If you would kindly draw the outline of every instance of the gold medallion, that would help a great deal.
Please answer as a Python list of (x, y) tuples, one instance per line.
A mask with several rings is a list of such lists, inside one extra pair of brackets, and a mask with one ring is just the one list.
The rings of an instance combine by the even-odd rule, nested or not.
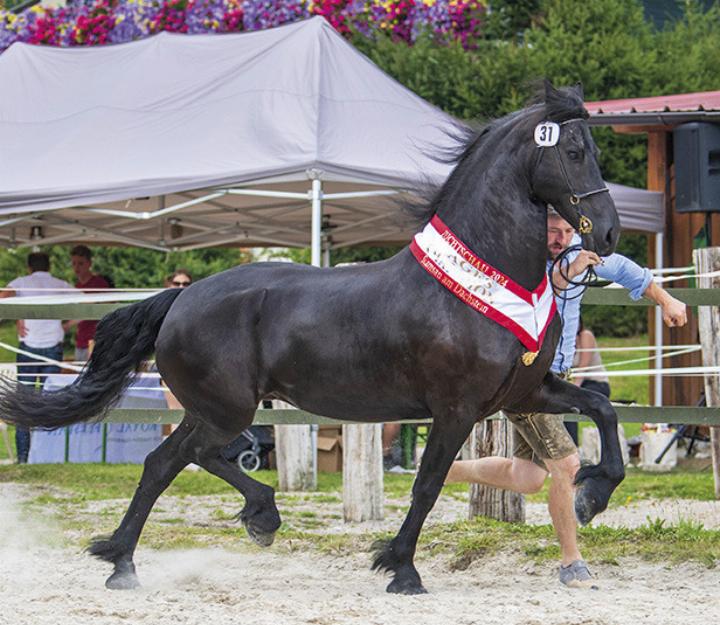
[(589, 218), (585, 216), (581, 216), (579, 222), (579, 234), (590, 234), (593, 230), (593, 226), (592, 222)]
[(527, 351), (522, 356), (522, 361), (525, 366), (531, 366), (534, 362), (537, 357), (539, 352), (535, 351), (536, 352)]

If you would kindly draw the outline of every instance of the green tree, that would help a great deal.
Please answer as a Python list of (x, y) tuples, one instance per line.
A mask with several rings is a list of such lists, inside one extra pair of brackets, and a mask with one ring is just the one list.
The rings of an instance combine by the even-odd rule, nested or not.
[(489, 0), (486, 22), (484, 28), (484, 36), (490, 39), (510, 40), (522, 37), (524, 33), (538, 16), (540, 8), (540, 0)]
[(668, 26), (656, 36), (656, 62), (649, 69), (648, 83), (650, 90), (647, 95), (659, 95), (720, 89), (720, 44), (720, 5), (716, 4), (705, 13), (701, 3), (696, 1), (686, 1), (684, 18)]

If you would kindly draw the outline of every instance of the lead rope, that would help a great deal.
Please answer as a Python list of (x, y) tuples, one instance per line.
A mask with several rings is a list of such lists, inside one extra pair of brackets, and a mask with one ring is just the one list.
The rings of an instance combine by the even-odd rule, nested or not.
[[(567, 256), (572, 253), (582, 249), (582, 245), (572, 245), (561, 252), (552, 263), (549, 278), (551, 282), (554, 294), (564, 302), (571, 301), (582, 296), (589, 287), (600, 287), (599, 279), (592, 265), (587, 268), (582, 277), (578, 280), (570, 279), (568, 270), (570, 262)], [(569, 284), (565, 287), (561, 288), (556, 286), (552, 280), (554, 274), (556, 269), (561, 277)], [(567, 293), (573, 287), (583, 287), (576, 295), (568, 296)]]

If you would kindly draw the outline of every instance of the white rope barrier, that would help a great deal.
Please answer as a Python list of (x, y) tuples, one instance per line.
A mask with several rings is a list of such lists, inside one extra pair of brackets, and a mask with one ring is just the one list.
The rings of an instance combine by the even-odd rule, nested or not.
[(656, 346), (652, 345), (642, 346), (620, 347), (577, 348), (576, 352), (580, 353), (587, 352), (620, 352), (643, 351), (657, 351), (658, 349), (666, 351), (678, 349), (688, 349), (693, 348), (702, 349), (698, 343), (693, 345), (666, 345)]
[(54, 365), (62, 368), (69, 369), (78, 373), (82, 371), (83, 367), (65, 363), (65, 362), (56, 360), (21, 349), (10, 345), (0, 341), (0, 347), (14, 353), (26, 356), (49, 365)]
[(712, 271), (714, 272), (709, 272), (697, 274), (687, 274), (674, 276), (657, 277), (653, 279), (657, 282), (664, 283), (679, 280), (702, 278), (702, 277), (713, 278), (720, 276), (720, 271)]
[[(610, 367), (615, 367), (654, 360), (656, 357), (654, 354), (649, 356), (608, 363), (573, 369), (574, 372), (601, 371), (605, 368)], [(696, 352), (701, 350), (700, 346), (695, 346), (685, 349), (680, 349), (673, 352), (669, 352), (661, 355), (661, 358), (667, 358)]]
[[(669, 376), (667, 375), (695, 377), (711, 374), (720, 374), (720, 366), (712, 366), (708, 367), (689, 367), (616, 371), (605, 371), (601, 374), (607, 377), (626, 377), (657, 375)], [(67, 361), (58, 361), (25, 351), (0, 341), (0, 347), (14, 353), (19, 353), (41, 361), (49, 365), (54, 365), (66, 369), (70, 369), (78, 373), (82, 371), (82, 367), (72, 365)], [(573, 376), (579, 378), (596, 376), (598, 371), (585, 369), (573, 371)], [(168, 388), (162, 387), (132, 387), (137, 390), (161, 390), (165, 392), (170, 392)], [(152, 378), (161, 378), (160, 374), (156, 372), (141, 373), (141, 377)], [(0, 363), (0, 367), (6, 367), (19, 364), (17, 363)], [(45, 377), (59, 374), (37, 374), (36, 377)], [(666, 354), (670, 356), (675, 354)]]
[(696, 270), (694, 266), (687, 266), (683, 267), (678, 267), (656, 268), (651, 268), (650, 271), (653, 275), (661, 275), (675, 273), (680, 273), (687, 272)]
[[(720, 374), (720, 366), (699, 366), (695, 367), (684, 367), (656, 369), (645, 369), (618, 371), (611, 371), (603, 372), (603, 375), (609, 377), (621, 377), (626, 376), (630, 377), (641, 376), (650, 376), (661, 375), (666, 376), (670, 375), (691, 377)], [(595, 376), (598, 372), (573, 372), (573, 376), (578, 378)]]

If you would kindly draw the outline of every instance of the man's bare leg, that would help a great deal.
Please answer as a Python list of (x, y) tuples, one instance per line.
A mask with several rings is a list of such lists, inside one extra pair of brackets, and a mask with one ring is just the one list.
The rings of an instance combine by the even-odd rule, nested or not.
[(577, 541), (577, 524), (574, 507), (574, 496), (575, 492), (574, 479), (580, 464), (579, 457), (576, 453), (566, 458), (559, 460), (544, 460), (551, 472), (551, 482), (549, 492), (548, 508), (561, 549), (561, 556), (560, 581), (569, 586), (577, 588), (597, 588), (595, 583), (579, 551)]
[[(549, 511), (560, 546), (562, 558), (561, 569), (561, 580), (569, 586), (586, 588), (595, 586), (579, 551), (577, 543), (577, 525), (574, 509), (574, 478), (579, 466), (579, 458), (576, 454), (560, 460), (545, 460), (546, 464), (551, 471), (552, 477), (549, 494)], [(517, 458), (510, 459), (496, 456), (472, 460), (454, 462), (446, 478), (446, 483), (460, 482), (479, 483), (498, 488), (529, 494), (540, 490), (548, 474), (540, 466), (528, 460)]]
[(497, 488), (528, 494), (538, 492), (541, 488), (548, 474), (539, 466), (531, 461), (515, 457), (511, 459), (497, 456), (489, 456), (484, 458), (454, 462), (451, 467), (444, 483), (462, 482), (473, 483), (479, 483)]
[(577, 454), (560, 460), (545, 460), (546, 464), (550, 470), (551, 476), (548, 505), (550, 515), (560, 544), (562, 559), (562, 565), (566, 566), (581, 558), (577, 543), (577, 523), (574, 508), (574, 477), (580, 465)]

